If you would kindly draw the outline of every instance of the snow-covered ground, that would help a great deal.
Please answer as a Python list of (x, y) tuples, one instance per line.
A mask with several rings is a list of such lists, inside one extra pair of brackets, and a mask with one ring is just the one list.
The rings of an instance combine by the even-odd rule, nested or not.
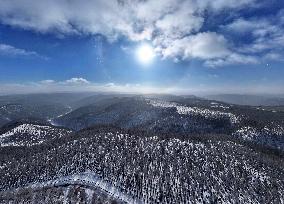
[(118, 200), (128, 203), (141, 203), (141, 201), (134, 199), (126, 194), (124, 194), (117, 188), (111, 185), (109, 182), (105, 181), (93, 172), (88, 171), (86, 172), (85, 172), (68, 176), (64, 176), (57, 179), (51, 180), (44, 182), (33, 183), (21, 188), (10, 189), (9, 191), (12, 192), (22, 191), (23, 189), (36, 190), (47, 187), (55, 187), (69, 185), (81, 185), (87, 187), (86, 190), (86, 194), (88, 195), (87, 200), (90, 200), (93, 193), (95, 193), (89, 188), (98, 188), (106, 193), (110, 196)]
[(4, 111), (4, 112), (9, 114), (15, 112), (20, 112), (23, 108), (23, 106), (19, 104), (7, 104), (9, 105), (4, 105), (0, 107), (0, 111)]
[(284, 134), (284, 129), (282, 126), (278, 125), (274, 125), (274, 127), (270, 127), (266, 126), (262, 128), (261, 129), (249, 126), (245, 126), (240, 128), (233, 133), (232, 136), (240, 138), (247, 141), (255, 142), (255, 143), (267, 146), (278, 149), (284, 151), (284, 138), (283, 140)]
[(66, 135), (70, 133), (70, 131), (54, 128), (50, 126), (49, 126), (30, 124), (26, 123), (28, 124), (22, 124), (0, 135), (0, 146), (29, 146), (38, 145), (42, 143), (48, 139), (52, 139), (61, 137)]
[(203, 108), (194, 107), (184, 106), (174, 102), (170, 102), (159, 100), (148, 99), (148, 104), (149, 104), (155, 107), (170, 108), (176, 108), (176, 110), (179, 114), (184, 115), (199, 115), (204, 117), (205, 118), (229, 118), (232, 124), (235, 124), (239, 122), (240, 119), (241, 118), (231, 113), (224, 112), (211, 110)]
[(50, 124), (54, 126), (58, 126), (58, 125), (54, 120), (58, 118), (62, 117), (72, 112), (73, 110), (71, 106), (67, 106), (68, 110), (68, 111), (64, 113), (59, 115), (54, 118), (49, 119), (48, 122), (50, 122)]
[[(283, 176), (280, 169), (274, 168), (271, 163), (263, 161), (262, 154), (258, 154), (244, 145), (229, 141), (218, 141), (210, 140), (205, 143), (200, 141), (187, 141), (174, 138), (170, 139), (162, 139), (156, 136), (150, 137), (144, 137), (127, 134), (119, 131), (107, 132), (98, 132), (90, 129), (79, 133), (76, 139), (65, 142), (56, 147), (38, 152), (29, 158), (20, 159), (15, 169), (10, 160), (1, 164), (0, 173), (3, 177), (0, 183), (7, 191), (12, 187), (25, 186), (30, 183), (29, 187), (34, 189), (48, 186), (77, 185), (83, 185), (100, 188), (115, 198), (131, 203), (209, 203), (215, 201), (219, 203), (258, 203), (269, 200), (278, 203), (283, 202)], [(92, 192), (85, 193), (89, 196)], [(16, 183), (10, 183), (15, 179)], [(273, 199), (269, 196), (273, 194)]]
[(209, 107), (214, 108), (220, 108), (224, 110), (229, 109), (231, 108), (228, 106), (227, 106), (214, 102), (209, 103), (212, 105)]

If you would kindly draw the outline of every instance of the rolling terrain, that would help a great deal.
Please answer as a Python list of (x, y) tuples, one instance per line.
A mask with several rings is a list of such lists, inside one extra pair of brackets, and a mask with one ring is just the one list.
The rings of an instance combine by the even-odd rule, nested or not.
[(205, 97), (209, 99), (221, 101), (229, 103), (242, 105), (261, 106), (283, 106), (284, 104), (284, 96), (282, 95), (278, 96), (272, 95), (267, 95), (263, 96), (259, 95), (252, 95), (232, 94), (222, 94), (220, 95), (210, 95)]
[(56, 94), (38, 94), (20, 95), (16, 95), (0, 96), (0, 127), (10, 122), (11, 122), (23, 119), (31, 119), (36, 120), (34, 119), (48, 120), (58, 116), (65, 113), (70, 110), (70, 106), (76, 101), (86, 97), (90, 95), (90, 93), (74, 93), (76, 94), (68, 93), (63, 93), (59, 94), (55, 93)]
[(67, 202), (78, 203), (284, 203), (284, 128), (284, 112), (278, 107), (246, 106), (236, 105), (194, 97), (162, 95), (111, 95), (97, 94), (92, 96), (79, 97), (75, 100), (56, 102), (62, 105), (56, 115), (41, 117), (36, 120), (20, 114), (18, 118), (3, 125), (0, 132), (0, 203), (62, 203)]
[(49, 125), (40, 124), (33, 122), (27, 122), (21, 121), (23, 122), (19, 122), (8, 125), (2, 128), (7, 130), (5, 131), (3, 130), (1, 135), (0, 133), (0, 143), (1, 147), (8, 146), (30, 146), (39, 145), (50, 140), (54, 140), (62, 137), (66, 137), (67, 135), (71, 134), (72, 131), (61, 128), (53, 127)]

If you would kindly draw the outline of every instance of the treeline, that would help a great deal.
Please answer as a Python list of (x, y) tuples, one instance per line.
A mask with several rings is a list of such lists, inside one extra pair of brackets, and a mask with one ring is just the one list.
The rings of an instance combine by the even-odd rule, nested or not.
[(266, 156), (242, 144), (228, 140), (224, 135), (206, 136), (195, 136), (183, 140), (168, 136), (164, 138), (149, 135), (148, 133), (137, 130), (130, 130), (126, 132), (118, 128), (106, 126), (86, 129), (68, 137), (62, 138), (51, 143), (31, 148), (1, 148), (0, 173), (1, 177), (0, 184), (2, 190), (8, 189), (12, 187), (20, 187), (32, 182), (39, 182), (88, 171), (98, 175), (111, 186), (120, 189), (121, 193), (130, 196), (138, 202), (157, 203), (186, 203), (190, 201), (211, 203), (222, 202), (236, 202), (245, 203), (250, 202), (271, 203), (279, 203), (283, 197), (284, 187), (283, 158)]

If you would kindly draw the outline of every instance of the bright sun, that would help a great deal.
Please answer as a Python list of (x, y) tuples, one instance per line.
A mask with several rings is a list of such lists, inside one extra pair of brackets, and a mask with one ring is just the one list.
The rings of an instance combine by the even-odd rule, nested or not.
[(152, 61), (155, 56), (154, 50), (151, 46), (147, 44), (144, 44), (139, 47), (138, 48), (136, 52), (137, 57), (140, 62), (144, 64), (148, 64)]

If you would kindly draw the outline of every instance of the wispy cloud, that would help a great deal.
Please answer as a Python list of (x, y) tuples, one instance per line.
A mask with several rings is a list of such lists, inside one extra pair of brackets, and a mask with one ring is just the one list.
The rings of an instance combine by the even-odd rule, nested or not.
[(43, 80), (38, 83), (42, 84), (53, 84), (56, 82), (54, 80), (46, 79), (48, 80)]
[(243, 17), (236, 19), (232, 22), (222, 27), (231, 34), (237, 35), (241, 38), (250, 39), (243, 42), (239, 42), (239, 45), (235, 49), (240, 53), (247, 56), (257, 56), (259, 61), (268, 60), (282, 60), (284, 55), (283, 56), (284, 44), (284, 10), (281, 11), (272, 16), (257, 18), (253, 17), (249, 18), (243, 18)]
[(90, 83), (89, 81), (85, 79), (80, 77), (78, 78), (74, 77), (76, 78), (72, 78), (63, 82), (64, 83), (74, 85), (91, 84)]
[(0, 44), (0, 55), (11, 56), (18, 57), (16, 56), (25, 57), (33, 57), (47, 59), (47, 58), (40, 55), (37, 52), (25, 50), (26, 49), (17, 48), (13, 46), (5, 44)]
[(47, 80), (43, 80), (38, 82), (16, 83), (0, 84), (0, 94), (13, 94), (36, 93), (59, 92), (80, 92), (84, 91), (99, 92), (110, 92), (133, 93), (158, 93), (167, 92), (168, 88), (156, 87), (149, 86), (145, 85), (135, 84), (117, 84), (112, 82), (106, 83), (94, 83), (80, 77), (75, 77), (70, 79), (61, 81), (57, 81), (49, 79)]
[[(247, 42), (240, 48), (230, 36), (226, 36), (220, 29), (208, 30), (205, 25), (209, 18), (214, 18), (215, 13), (221, 13), (224, 11), (233, 13), (236, 12), (240, 16), (239, 11), (245, 8), (255, 8), (261, 4), (254, 0), (218, 0), (214, 1), (208, 0), (202, 0), (198, 1), (190, 0), (94, 0), (61, 0), (63, 1), (51, 0), (47, 1), (43, 0), (36, 1), (32, 0), (19, 1), (15, 0), (8, 1), (0, 1), (0, 19), (1, 23), (42, 33), (55, 33), (60, 35), (81, 34), (79, 35), (101, 34), (107, 37), (109, 41), (115, 41), (121, 37), (125, 37), (131, 41), (139, 41), (148, 40), (152, 41), (156, 51), (164, 58), (171, 58), (175, 61), (197, 59), (203, 60), (207, 66), (219, 66), (229, 64), (239, 64), (256, 63), (260, 57), (255, 54), (258, 50), (270, 49), (277, 44), (283, 48), (283, 30), (279, 31), (280, 25), (283, 21), (284, 12), (279, 12), (276, 17), (280, 20), (275, 24), (266, 19), (261, 22), (249, 19), (238, 18), (224, 26), (238, 34), (242, 32), (252, 32), (254, 36), (253, 42)], [(266, 37), (268, 33), (275, 32), (270, 39)], [(224, 24), (216, 20), (216, 24)], [(22, 53), (20, 50), (14, 52)], [(243, 52), (247, 49), (246, 53)]]

